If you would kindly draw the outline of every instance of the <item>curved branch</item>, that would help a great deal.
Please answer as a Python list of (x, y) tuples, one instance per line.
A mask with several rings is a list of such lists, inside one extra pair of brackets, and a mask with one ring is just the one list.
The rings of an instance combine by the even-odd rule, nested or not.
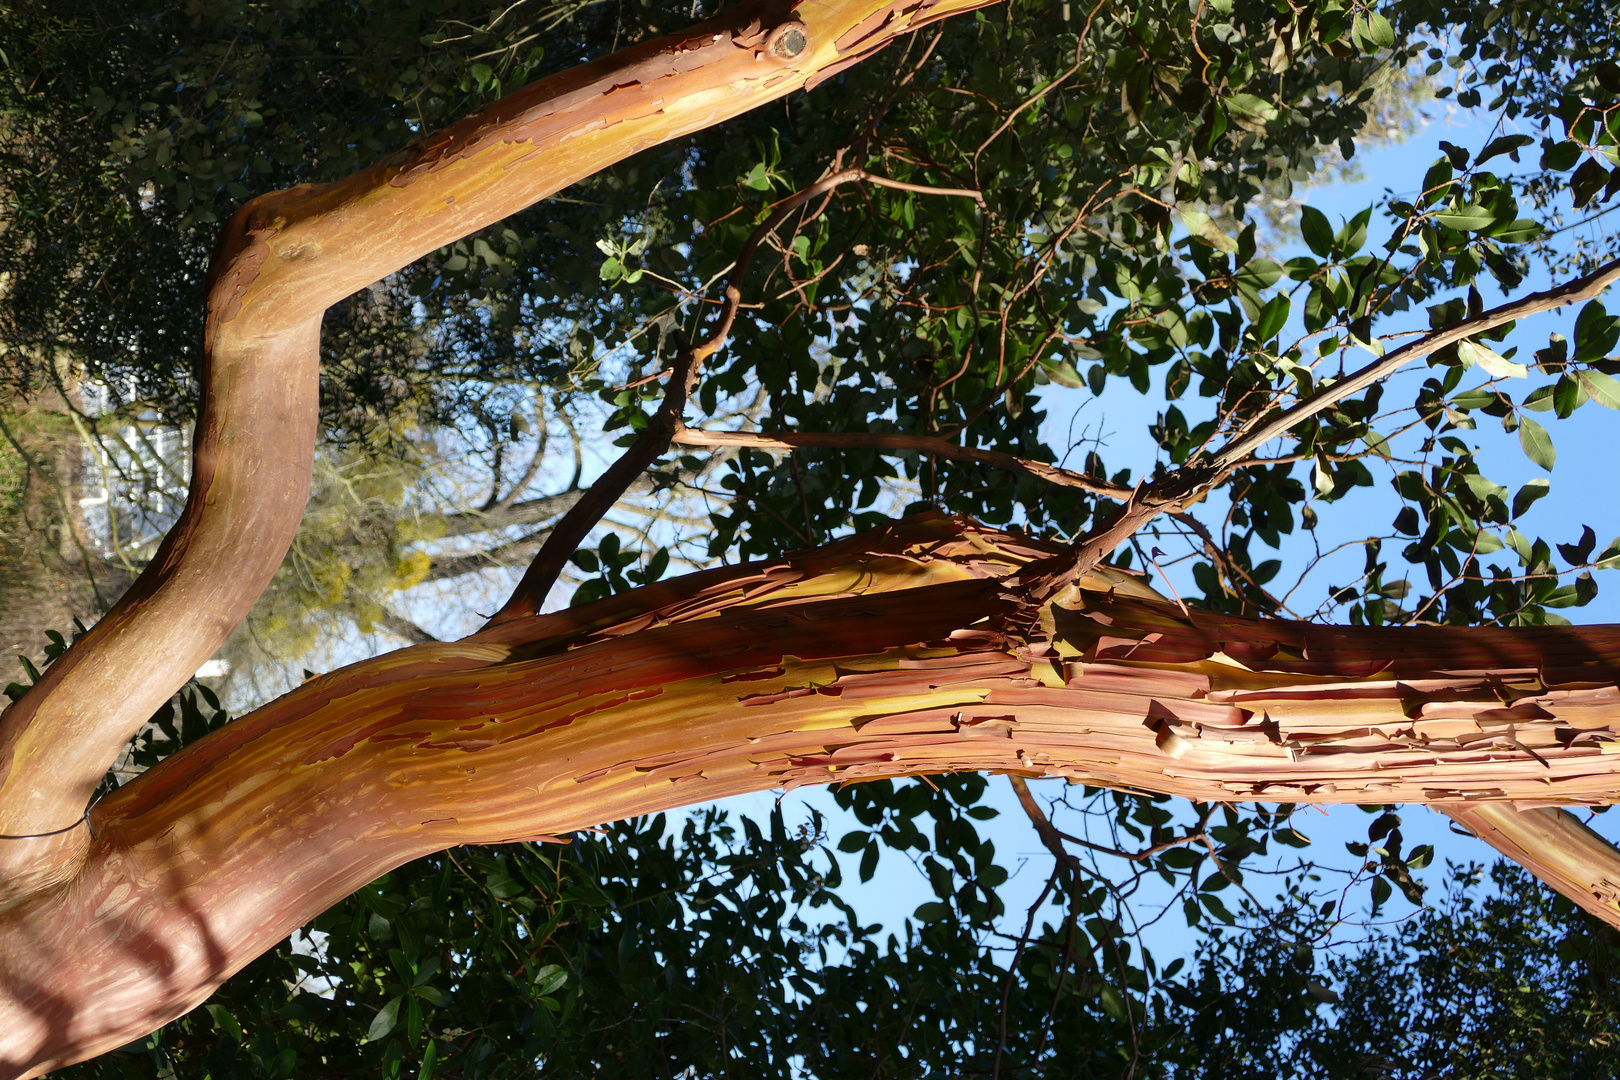
[(184, 513), (134, 587), (94, 629), (47, 671), (41, 683), (0, 717), (0, 834), (28, 838), (0, 840), (0, 903), (70, 878), (91, 847), (81, 820), (89, 796), (132, 732), (218, 648), (268, 583), (294, 537), (307, 495), (316, 426), (320, 320), (325, 307), (421, 256), (487, 226), (641, 149), (712, 125), (829, 76), (918, 26), (986, 5), (990, 0), (824, 0), (793, 15), (785, 0), (754, 0), (706, 22), (531, 84), (490, 107), (338, 183), (300, 187), (253, 199), (224, 228), (210, 275), (203, 386), (189, 498)]
[[(417, 646), (313, 679), (282, 699), (227, 725), (114, 792), (92, 810), (97, 840), (75, 886), (24, 899), (0, 923), (0, 1073), (29, 1075), (123, 1043), (192, 1007), (229, 975), (347, 892), (406, 860), (456, 844), (507, 842), (765, 788), (968, 770), (1042, 776), (1214, 802), (1610, 802), (1620, 798), (1620, 764), (1603, 748), (1620, 736), (1620, 627), (1465, 628), (1336, 627), (1178, 611), (1123, 574), (1098, 569), (1034, 612), (1023, 570), (1067, 554), (1063, 548), (932, 514), (793, 558), (702, 572), (548, 616), (512, 620), (460, 642)], [(1572, 874), (1563, 887), (1594, 892), (1606, 881)]]
[(498, 503), (488, 511), (476, 510), (461, 511), (444, 515), (445, 529), (441, 537), (465, 536), (479, 533), (496, 531), (514, 526), (537, 525), (569, 510), (586, 494), (584, 489), (577, 488), (554, 494), (513, 503), (503, 507)]
[(1516, 805), (1506, 802), (1482, 802), (1466, 804), (1439, 804), (1434, 808), (1449, 816), (1485, 842), (1596, 917), (1612, 925), (1620, 926), (1620, 850), (1569, 812), (1555, 806)]
[[(675, 360), (664, 399), (630, 447), (602, 474), (549, 532), (543, 544), (505, 604), (489, 619), (488, 628), (536, 614), (566, 565), (589, 533), (636, 482), (644, 480), (645, 470), (668, 450), (674, 433), (680, 428), (686, 404), (696, 384), (702, 354), (699, 350), (683, 346)], [(729, 325), (729, 315), (722, 326)]]
[(685, 428), (683, 418), (685, 406), (695, 388), (702, 362), (723, 347), (741, 305), (741, 286), (758, 247), (798, 206), (845, 183), (857, 180), (918, 193), (972, 197), (982, 204), (983, 196), (975, 190), (937, 188), (891, 180), (855, 167), (832, 174), (782, 200), (771, 215), (750, 233), (733, 266), (719, 320), (707, 340), (693, 348), (683, 348), (670, 370), (665, 399), (636, 440), (554, 527), (506, 604), (491, 618), (490, 626), (536, 614), (565, 566), (589, 532)]

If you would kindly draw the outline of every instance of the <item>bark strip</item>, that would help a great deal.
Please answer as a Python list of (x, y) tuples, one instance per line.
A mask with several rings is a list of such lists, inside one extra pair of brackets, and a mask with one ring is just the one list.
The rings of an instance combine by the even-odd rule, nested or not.
[(1620, 796), (1620, 688), (1614, 663), (1620, 626), (1522, 629), (1334, 627), (1183, 612), (1129, 575), (1098, 566), (1033, 612), (1019, 580), (1066, 550), (935, 514), (788, 559), (705, 572), (553, 615), (512, 620), (460, 642), (418, 646), (322, 676), (169, 759), (95, 806), (92, 857), (70, 887), (27, 899), (0, 921), (0, 1074), (30, 1075), (126, 1042), (195, 1006), (229, 975), (336, 900), (394, 866), (445, 846), (532, 838), (754, 790), (965, 770), (1048, 777), (1208, 801), (1608, 804)]
[(292, 540), (306, 502), (316, 428), (320, 317), (326, 307), (413, 260), (503, 218), (641, 149), (702, 129), (789, 93), (923, 24), (986, 5), (987, 0), (824, 0), (795, 13), (784, 0), (752, 0), (712, 20), (545, 79), (339, 183), (296, 188), (256, 198), (231, 219), (215, 254), (209, 291), (204, 381), (190, 493), (183, 515), (135, 586), (93, 630), (47, 671), (40, 685), (0, 716), (0, 837), (0, 904), (66, 881), (91, 844), (82, 816), (90, 793), (132, 733), (220, 646), (270, 580)]

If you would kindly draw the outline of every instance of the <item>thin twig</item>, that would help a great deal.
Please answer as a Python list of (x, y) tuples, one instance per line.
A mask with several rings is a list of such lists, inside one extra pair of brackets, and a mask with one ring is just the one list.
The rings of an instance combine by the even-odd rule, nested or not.
[(657, 458), (669, 448), (673, 435), (681, 426), (684, 409), (696, 384), (701, 357), (696, 349), (682, 348), (678, 353), (664, 399), (634, 443), (592, 485), (555, 526), (504, 606), (490, 620), (489, 627), (536, 614), (568, 561), (591, 530)]
[(883, 187), (921, 194), (968, 197), (983, 206), (984, 198), (978, 190), (934, 187), (895, 180), (873, 174), (857, 166), (838, 171), (791, 195), (776, 204), (772, 214), (754, 230), (739, 253), (725, 292), (726, 297), (720, 322), (709, 338), (695, 350), (700, 361), (711, 355), (722, 346), (727, 337), (741, 303), (740, 284), (747, 273), (758, 246), (784, 222), (789, 215), (805, 203), (848, 182), (859, 181)]

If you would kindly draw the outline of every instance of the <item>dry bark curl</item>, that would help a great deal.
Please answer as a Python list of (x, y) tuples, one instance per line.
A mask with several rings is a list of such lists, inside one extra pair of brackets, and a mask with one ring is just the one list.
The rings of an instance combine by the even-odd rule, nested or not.
[(796, 11), (784, 0), (752, 0), (709, 21), (531, 84), (477, 114), (338, 183), (294, 188), (253, 199), (227, 223), (214, 259), (209, 288), (203, 390), (189, 499), (181, 518), (133, 589), (22, 699), (0, 717), (0, 904), (69, 881), (91, 849), (84, 808), (105, 770), (140, 724), (215, 652), (269, 582), (292, 540), (306, 501), (316, 432), (320, 318), (326, 307), (425, 254), (487, 226), (643, 148), (702, 129), (826, 78), (919, 26), (984, 5), (990, 0), (824, 0)]

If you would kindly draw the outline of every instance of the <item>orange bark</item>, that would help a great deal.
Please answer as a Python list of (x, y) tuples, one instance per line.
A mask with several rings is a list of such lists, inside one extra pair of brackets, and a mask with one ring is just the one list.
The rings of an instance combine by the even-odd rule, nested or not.
[[(306, 496), (315, 425), (320, 312), (343, 295), (645, 146), (698, 129), (823, 78), (921, 23), (982, 5), (983, 0), (826, 0), (790, 12), (783, 3), (753, 3), (688, 31), (548, 79), (346, 181), (254, 199), (226, 228), (210, 289), (205, 396), (186, 515), (131, 593), (0, 720), (0, 1074), (27, 1077), (125, 1043), (198, 1004), (225, 978), (325, 907), (392, 866), (449, 845), (523, 839), (760, 788), (970, 769), (1047, 776), (1206, 800), (1434, 802), (1614, 922), (1615, 853), (1566, 817), (1509, 807), (1614, 802), (1620, 727), (1620, 627), (1495, 630), (1336, 628), (1185, 613), (1128, 576), (1090, 566), (1152, 509), (1132, 504), (1075, 553), (944, 518), (923, 518), (792, 559), (701, 573), (559, 615), (515, 617), (459, 643), (422, 645), (323, 676), (189, 748), (85, 812), (89, 792), (137, 726), (217, 648), (269, 579), (292, 537)], [(1536, 849), (1555, 840), (1571, 858)]]
[(529, 85), (477, 114), (339, 183), (298, 187), (252, 200), (227, 224), (213, 262), (206, 328), (206, 368), (190, 495), (184, 515), (128, 595), (18, 703), (0, 716), (0, 837), (0, 895), (0, 903), (71, 878), (89, 848), (82, 813), (101, 775), (145, 719), (217, 650), (267, 584), (290, 544), (305, 505), (316, 433), (320, 318), (328, 305), (449, 242), (489, 225), (643, 148), (702, 129), (818, 81), (880, 49), (899, 34), (992, 0), (822, 0), (794, 11), (782, 0), (754, 0), (709, 21)]
[(749, 790), (959, 770), (991, 770), (1214, 800), (1297, 802), (1612, 802), (1620, 785), (1608, 748), (1620, 745), (1620, 695), (1611, 661), (1620, 627), (1522, 631), (1342, 628), (1184, 613), (1126, 574), (1097, 570), (1051, 602), (1033, 608), (1022, 599), (1019, 570), (1061, 550), (943, 517), (925, 517), (792, 559), (697, 574), (565, 613), (516, 620), (456, 643), (418, 646), (325, 675), (208, 737), (96, 804), (89, 862), (69, 886), (24, 900), (0, 920), (0, 1027), (10, 1070), (26, 1075), (123, 1043), (200, 1003), (224, 978), (348, 892), (405, 860), (455, 844), (534, 838)]

